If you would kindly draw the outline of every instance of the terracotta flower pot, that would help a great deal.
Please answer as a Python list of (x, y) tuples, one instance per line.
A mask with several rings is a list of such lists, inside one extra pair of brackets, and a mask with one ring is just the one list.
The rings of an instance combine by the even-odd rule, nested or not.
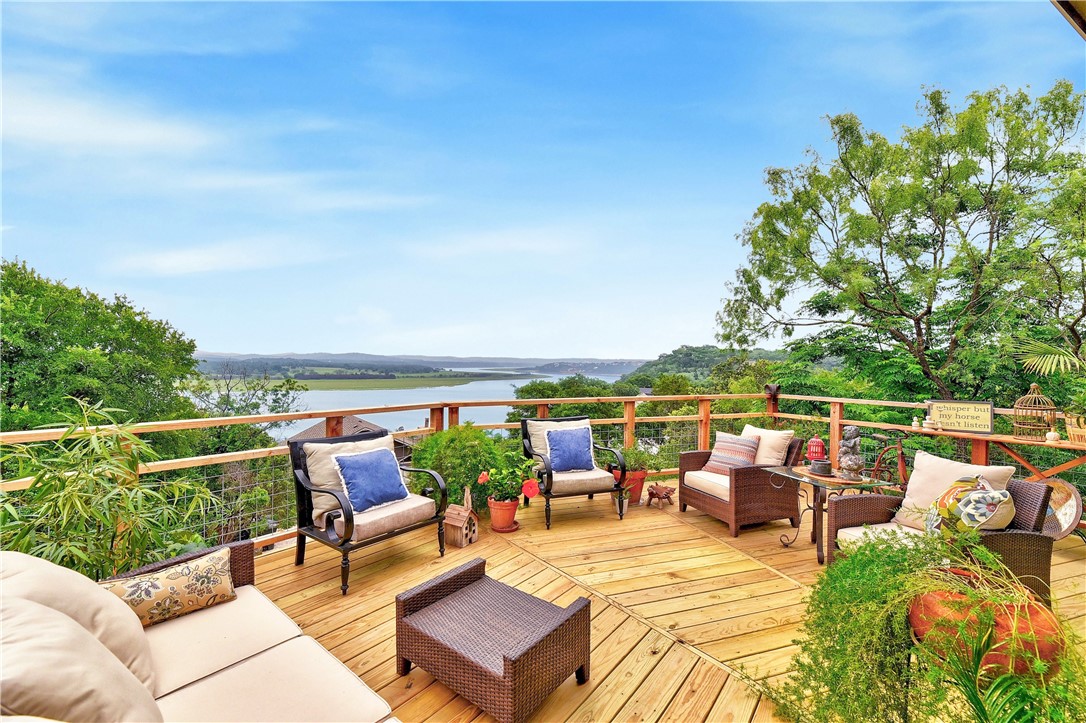
[[(1009, 671), (1017, 675), (1025, 675), (1031, 673), (1031, 664), (1035, 659), (1053, 663), (1063, 650), (1064, 640), (1057, 618), (1048, 608), (1036, 601), (1016, 605), (982, 602), (970, 608), (966, 595), (948, 591), (933, 591), (917, 596), (910, 605), (908, 619), (917, 637), (922, 641), (934, 633), (936, 637), (929, 641), (942, 656), (946, 653), (939, 650), (941, 644), (956, 640), (964, 652), (967, 644), (959, 639), (959, 630), (974, 631), (978, 623), (978, 614), (981, 609), (992, 609), (994, 644), (992, 651), (982, 658), (982, 666), (993, 666), (990, 673), (993, 677)], [(1055, 672), (1055, 666), (1050, 666), (1048, 676)]]
[[(627, 471), (626, 482), (628, 490), (629, 504), (634, 505), (640, 505), (644, 484), (648, 473), (644, 470), (638, 471)], [(613, 471), (616, 482), (620, 479), (621, 473), (618, 469)]]
[(488, 506), (490, 510), (491, 524), (493, 531), (498, 532), (511, 532), (518, 529), (519, 525), (515, 519), (516, 512), (519, 506), (519, 500), (500, 501), (496, 500), (492, 497), (488, 497)]

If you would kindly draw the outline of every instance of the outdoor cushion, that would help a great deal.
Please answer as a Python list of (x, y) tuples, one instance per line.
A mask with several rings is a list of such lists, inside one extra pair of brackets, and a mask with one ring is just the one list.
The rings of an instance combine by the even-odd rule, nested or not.
[(333, 460), (342, 482), (344, 490), (348, 497), (355, 512), (363, 512), (375, 507), (406, 498), (408, 494), (397, 460), (393, 452), (385, 448), (381, 448), (358, 453), (334, 455)]
[[(315, 486), (324, 489), (342, 491), (342, 482), (333, 460), (334, 455), (348, 454), (383, 448), (395, 453), (394, 440), (390, 434), (375, 439), (333, 444), (319, 443), (303, 443), (303, 450), (306, 456), (306, 467), (310, 481)], [(313, 494), (313, 523), (322, 529), (326, 526), (326, 515), (330, 512), (340, 509), (333, 496), (324, 494)]]
[(955, 482), (932, 503), (925, 519), (926, 530), (930, 533), (940, 532), (947, 539), (970, 529), (989, 530), (1003, 530), (1013, 521), (1015, 514), (1014, 502), (1008, 490), (993, 490), (983, 477), (968, 477)]
[(154, 695), (159, 698), (217, 671), (302, 634), (301, 629), (271, 601), (252, 585), (237, 587), (237, 599), (231, 604), (218, 606), (147, 628), (145, 632), (153, 656), (158, 687)]
[(0, 588), (5, 596), (12, 596), (34, 601), (65, 614), (77, 622), (95, 637), (139, 679), (153, 695), (155, 689), (152, 657), (141, 622), (136, 614), (116, 596), (104, 590), (89, 578), (75, 571), (36, 557), (13, 551), (0, 552)]
[[(371, 538), (419, 522), (433, 518), (436, 513), (436, 504), (433, 498), (410, 494), (406, 498), (358, 513), (354, 514), (354, 533), (352, 539), (356, 541)], [(337, 534), (342, 536), (344, 532), (344, 522), (342, 518), (335, 518), (334, 527)]]
[(572, 495), (608, 492), (615, 488), (615, 478), (613, 474), (599, 468), (593, 468), (592, 470), (560, 473), (554, 473), (552, 477), (553, 483), (551, 493), (557, 495)]
[(903, 502), (892, 521), (921, 531), (925, 530), (925, 517), (930, 506), (953, 482), (964, 477), (982, 476), (997, 490), (1004, 490), (1015, 471), (1014, 466), (984, 466), (968, 464), (945, 459), (922, 451), (917, 451), (914, 461), (914, 468), (909, 480)]
[(549, 447), (546, 436), (547, 430), (564, 429), (570, 429), (582, 427), (592, 428), (588, 419), (582, 420), (564, 421), (558, 422), (543, 420), (528, 420), (526, 424), (530, 443), (534, 452), (549, 456)]
[(734, 468), (753, 465), (759, 445), (760, 436), (742, 437), (721, 432), (717, 432), (715, 444), (710, 456), (709, 460), (703, 468), (704, 471), (728, 476)]
[(740, 436), (748, 438), (760, 437), (754, 464), (778, 466), (784, 464), (789, 446), (795, 434), (794, 430), (771, 430), (759, 428), (746, 424)]
[(550, 453), (551, 467), (554, 472), (588, 471), (594, 468), (594, 462), (592, 452), (592, 442), (591, 431), (587, 426), (569, 429), (557, 429), (547, 430), (546, 436)]
[(730, 479), (729, 475), (715, 473), (703, 470), (693, 470), (686, 472), (683, 478), (684, 485), (726, 501), (730, 501)]
[(855, 527), (845, 528), (838, 530), (836, 538), (838, 542), (857, 544), (864, 542), (869, 535), (888, 530), (897, 531), (907, 536), (927, 534), (922, 530), (907, 527), (894, 522), (887, 522)]
[(350, 721), (373, 722), (382, 720), (392, 712), (388, 704), (370, 689), (349, 669), (310, 637), (296, 637), (161, 698), (158, 702), (166, 721)]
[(128, 604), (145, 627), (223, 603), (233, 601), (236, 597), (230, 571), (230, 548), (221, 548), (194, 560), (184, 562), (153, 572), (123, 579), (103, 581), (98, 584)]
[(141, 681), (90, 632), (65, 613), (27, 599), (5, 594), (0, 599), (0, 647), (3, 651), (3, 664), (0, 668), (0, 689), (4, 693), (0, 710), (5, 715), (27, 715), (66, 721), (162, 721), (162, 716), (150, 692)]

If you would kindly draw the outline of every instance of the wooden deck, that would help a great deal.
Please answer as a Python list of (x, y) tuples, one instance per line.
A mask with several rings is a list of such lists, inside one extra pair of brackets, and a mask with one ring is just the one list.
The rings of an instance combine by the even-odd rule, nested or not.
[[(776, 720), (772, 706), (730, 671), (738, 666), (761, 679), (787, 674), (802, 616), (804, 591), (820, 572), (809, 537), (809, 514), (796, 546), (783, 548), (778, 536), (792, 530), (785, 521), (744, 530), (740, 537), (731, 539), (726, 525), (695, 510), (635, 508), (620, 523), (607, 498), (556, 500), (551, 531), (544, 528), (542, 502), (517, 512), (522, 528), (512, 535), (484, 532), (479, 542), (464, 549), (450, 548), (444, 558), (437, 557), (435, 529), (429, 527), (353, 554), (351, 587), (345, 598), (339, 592), (339, 556), (324, 546), (309, 545), (305, 566), (293, 566), (293, 549), (261, 555), (257, 563), (257, 586), (392, 705), (395, 715), (405, 722), (487, 720), (491, 718), (416, 667), (404, 678), (395, 673), (394, 595), (474, 557), (485, 557), (490, 576), (562, 606), (583, 595), (592, 603), (592, 668), (589, 683), (578, 687), (571, 675), (534, 716), (535, 721), (769, 721)], [(1086, 545), (1075, 537), (1059, 542), (1052, 572), (1060, 612), (1086, 636)]]

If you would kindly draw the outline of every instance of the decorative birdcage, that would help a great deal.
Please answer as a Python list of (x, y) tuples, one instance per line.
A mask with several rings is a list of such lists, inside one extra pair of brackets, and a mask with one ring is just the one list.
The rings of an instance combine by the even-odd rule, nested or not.
[(1045, 435), (1053, 426), (1055, 422), (1057, 409), (1050, 398), (1042, 394), (1039, 386), (1035, 383), (1030, 386), (1029, 392), (1014, 403), (1013, 407), (1014, 415), (1013, 428), (1015, 437), (1023, 439), (1045, 439)]

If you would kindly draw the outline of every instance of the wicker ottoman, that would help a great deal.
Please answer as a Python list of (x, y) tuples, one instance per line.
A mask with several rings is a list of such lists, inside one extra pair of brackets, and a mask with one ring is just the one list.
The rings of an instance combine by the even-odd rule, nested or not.
[(396, 640), (398, 672), (405, 676), (413, 663), (502, 723), (525, 721), (568, 676), (576, 672), (578, 684), (588, 680), (590, 663), (590, 602), (581, 596), (565, 610), (486, 576), (484, 559), (477, 559), (396, 596)]

